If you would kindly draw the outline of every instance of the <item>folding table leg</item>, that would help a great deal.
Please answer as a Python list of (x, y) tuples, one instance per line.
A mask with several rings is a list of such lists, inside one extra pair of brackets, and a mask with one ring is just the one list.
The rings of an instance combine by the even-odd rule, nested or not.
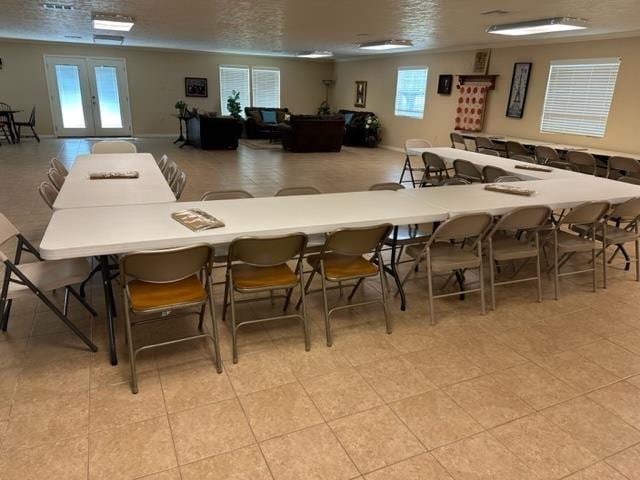
[(393, 232), (393, 238), (391, 248), (391, 260), (388, 265), (383, 263), (382, 261), (384, 270), (392, 275), (396, 284), (399, 293), (401, 298), (401, 310), (404, 311), (406, 310), (406, 298), (402, 283), (399, 277), (397, 269), (396, 254), (397, 242), (398, 230), (398, 226), (395, 226)]
[(115, 333), (115, 323), (114, 318), (116, 313), (115, 310), (115, 303), (112, 286), (108, 260), (108, 256), (104, 255), (100, 257), (100, 262), (105, 300), (105, 306), (107, 317), (107, 332), (110, 355), (112, 365), (118, 365), (117, 355)]

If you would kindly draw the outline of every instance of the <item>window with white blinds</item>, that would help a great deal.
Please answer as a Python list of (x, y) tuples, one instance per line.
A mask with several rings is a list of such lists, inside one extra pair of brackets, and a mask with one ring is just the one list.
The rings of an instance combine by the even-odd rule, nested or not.
[(416, 118), (423, 118), (426, 94), (428, 68), (406, 68), (398, 70), (397, 77), (395, 104), (395, 115)]
[(280, 108), (280, 72), (278, 69), (260, 68), (252, 68), (252, 94), (253, 92), (252, 106), (256, 107), (275, 108)]
[(620, 63), (620, 58), (605, 58), (603, 59), (591, 59), (556, 61), (551, 62), (540, 129), (541, 132), (560, 133), (599, 137), (604, 136)]
[(220, 82), (220, 91), (221, 111), (223, 115), (229, 115), (230, 113), (227, 108), (227, 101), (234, 90), (240, 93), (239, 101), (243, 110), (247, 106), (251, 106), (250, 91), (250, 82), (249, 67), (233, 66), (219, 66)]

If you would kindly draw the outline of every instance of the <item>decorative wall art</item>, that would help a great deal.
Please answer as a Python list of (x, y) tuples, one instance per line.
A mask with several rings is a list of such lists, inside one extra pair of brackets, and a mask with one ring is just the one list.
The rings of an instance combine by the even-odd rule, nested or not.
[(490, 48), (476, 51), (475, 56), (473, 68), (473, 74), (486, 75), (488, 71), (490, 56), (491, 52)]
[(190, 97), (208, 97), (207, 78), (185, 77), (185, 96)]
[(450, 95), (452, 90), (453, 79), (453, 75), (448, 74), (444, 74), (439, 76), (438, 86), (437, 93), (443, 95)]
[(357, 107), (362, 107), (362, 108), (366, 107), (367, 83), (367, 81), (355, 81), (355, 99), (354, 106)]
[(518, 118), (522, 118), (527, 93), (530, 74), (532, 63), (515, 63), (513, 73), (509, 97), (506, 114), (507, 117)]

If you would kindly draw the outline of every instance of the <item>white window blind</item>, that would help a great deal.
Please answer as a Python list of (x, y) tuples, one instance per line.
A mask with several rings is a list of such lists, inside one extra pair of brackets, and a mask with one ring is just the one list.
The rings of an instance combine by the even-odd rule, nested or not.
[(276, 69), (260, 68), (252, 68), (252, 91), (253, 97), (252, 106), (258, 107), (280, 108), (280, 71)]
[(591, 59), (556, 61), (551, 62), (540, 129), (543, 132), (572, 134), (599, 137), (604, 136), (620, 63), (620, 58), (605, 58), (603, 59)]
[(408, 68), (406, 69), (399, 69), (397, 75), (397, 79), (395, 103), (395, 116), (404, 116), (416, 118), (423, 118), (425, 102), (428, 68)]
[(227, 108), (227, 101), (234, 90), (240, 93), (239, 99), (242, 109), (247, 106), (251, 106), (249, 79), (249, 67), (224, 66), (220, 66), (219, 70), (220, 76), (220, 91), (221, 111), (225, 116), (230, 114)]

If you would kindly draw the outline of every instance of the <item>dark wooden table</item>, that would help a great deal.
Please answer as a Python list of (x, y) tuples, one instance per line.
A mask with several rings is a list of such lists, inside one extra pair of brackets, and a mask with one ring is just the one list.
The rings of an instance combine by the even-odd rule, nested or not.
[(12, 143), (17, 143), (18, 141), (17, 133), (14, 118), (14, 114), (22, 112), (22, 110), (0, 110), (0, 119), (4, 118), (8, 126), (9, 134)]

